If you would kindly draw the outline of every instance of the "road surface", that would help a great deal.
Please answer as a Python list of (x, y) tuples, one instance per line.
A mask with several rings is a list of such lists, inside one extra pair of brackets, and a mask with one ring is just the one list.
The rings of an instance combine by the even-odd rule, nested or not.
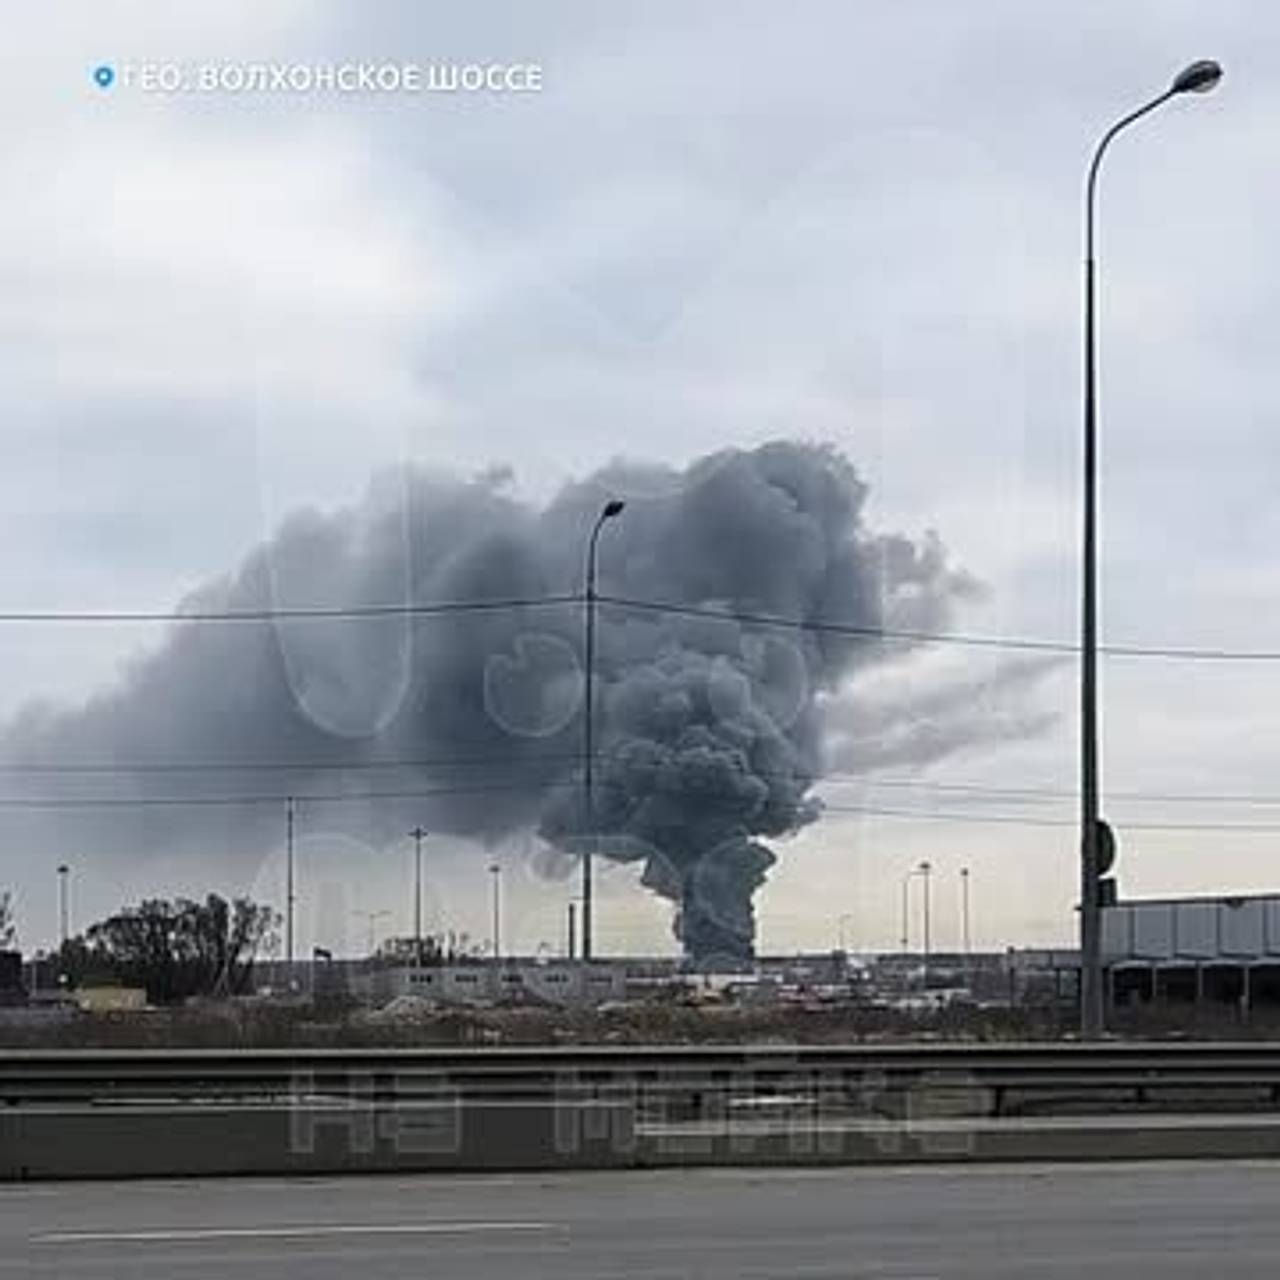
[(1063, 1278), (1094, 1280), (1260, 1280), (1276, 1276), (1280, 1253), (1280, 1162), (806, 1170), (705, 1170), (508, 1176), (398, 1177), (0, 1185), (0, 1278), (57, 1277), (61, 1280), (217, 1280), (233, 1276), (264, 1280), (386, 1280), (417, 1277), (481, 1280), (956, 1280)]

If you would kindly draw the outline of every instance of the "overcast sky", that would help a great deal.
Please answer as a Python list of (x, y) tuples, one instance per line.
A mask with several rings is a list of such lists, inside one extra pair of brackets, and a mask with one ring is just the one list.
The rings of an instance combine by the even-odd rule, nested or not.
[[(708, 451), (783, 437), (835, 443), (868, 481), (873, 524), (919, 537), (930, 529), (988, 589), (955, 619), (967, 634), (1071, 640), (1078, 620), (1080, 185), (1098, 134), (1194, 57), (1218, 57), (1228, 72), (1217, 94), (1173, 102), (1115, 145), (1102, 189), (1103, 632), (1114, 644), (1280, 651), (1280, 515), (1272, 493), (1280, 465), (1279, 250), (1280, 14), (1262, 0), (924, 3), (471, 3), (15, 3), (3, 0), (0, 57), (0, 610), (162, 610), (238, 562), (291, 511), (358, 501), (371, 474), (412, 460), (470, 474), (510, 466), (514, 491), (535, 503), (618, 455), (682, 464)], [(1070, 662), (1024, 677), (1006, 652), (943, 649), (867, 693), (929, 719), (939, 679), (961, 683), (1010, 732), (911, 772), (889, 768), (823, 787), (833, 812), (786, 845), (758, 904), (764, 950), (834, 944), (841, 913), (854, 946), (897, 943), (903, 873), (923, 857), (934, 863), (935, 940), (958, 940), (960, 867), (972, 868), (976, 944), (1068, 944), (1073, 932), (1076, 669)], [(1280, 826), (1280, 662), (1111, 658), (1104, 663), (1104, 778), (1125, 894), (1279, 889), (1273, 851)], [(538, 62), (545, 87), (531, 95), (152, 94), (91, 81), (97, 64), (445, 60)], [(255, 877), (224, 883), (216, 859), (103, 865), (89, 848), (25, 847), (0, 808), (0, 880), (17, 890), (23, 940), (48, 941), (55, 927), (55, 863), (73, 863), (78, 924), (137, 894), (235, 887), (278, 898), (280, 850), (263, 849)], [(155, 626), (0, 624), (0, 716), (38, 700), (69, 706), (112, 683), (123, 663), (163, 638)], [(356, 909), (394, 911), (382, 927), (406, 927), (403, 848), (366, 849), (314, 828), (304, 835), (311, 889), (304, 939), (342, 944)], [(666, 909), (621, 869), (606, 876), (598, 933), (601, 949), (670, 948)], [(525, 874), (525, 850), (510, 849), (509, 946), (560, 945), (566, 887)], [(486, 855), (451, 848), (431, 882), (433, 920), (484, 933)], [(837, 806), (913, 811), (915, 817), (840, 813)]]

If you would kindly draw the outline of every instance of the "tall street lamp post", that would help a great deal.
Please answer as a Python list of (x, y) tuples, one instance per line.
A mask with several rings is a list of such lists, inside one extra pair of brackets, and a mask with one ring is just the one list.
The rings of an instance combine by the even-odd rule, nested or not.
[(500, 907), (501, 885), (501, 868), (498, 863), (489, 864), (488, 870), (492, 877), (492, 953), (495, 965), (501, 960), (501, 922)]
[(847, 952), (847, 932), (848, 926), (853, 919), (853, 912), (844, 912), (839, 915), (837, 919), (838, 943), (838, 949), (842, 954)]
[(1098, 1038), (1104, 1027), (1101, 951), (1100, 853), (1105, 838), (1101, 832), (1099, 777), (1097, 663), (1096, 442), (1097, 406), (1096, 383), (1096, 288), (1095, 225), (1096, 187), (1100, 164), (1109, 144), (1120, 132), (1177, 95), (1208, 92), (1221, 80), (1222, 70), (1217, 62), (1202, 59), (1183, 69), (1166, 90), (1117, 121), (1106, 131), (1094, 150), (1087, 174), (1085, 209), (1084, 352), (1084, 460), (1081, 676), (1081, 719), (1080, 928), (1081, 974), (1080, 1030), (1083, 1038)]
[(909, 945), (909, 923), (910, 887), (911, 881), (916, 873), (914, 868), (903, 876), (901, 884), (901, 928), (900, 943), (902, 954), (906, 955)]
[(419, 825), (409, 833), (414, 841), (414, 954), (415, 964), (420, 967), (423, 961), (422, 898), (422, 842), (427, 832)]
[(59, 940), (65, 956), (65, 949), (68, 941), (70, 929), (69, 920), (69, 889), (68, 880), (70, 867), (66, 864), (59, 864), (57, 868), (58, 887), (59, 927)]
[(916, 868), (923, 881), (923, 902), (922, 907), (923, 921), (923, 982), (926, 994), (928, 990), (931, 953), (931, 901), (930, 886), (932, 870), (932, 862), (925, 860)]
[(600, 533), (605, 523), (621, 514), (625, 507), (623, 500), (611, 499), (604, 504), (591, 530), (586, 561), (583, 752), (585, 817), (588, 828), (582, 866), (582, 960), (587, 963), (592, 959), (593, 943), (593, 894), (592, 857), (596, 835), (594, 795), (594, 666), (597, 545)]
[(577, 918), (578, 898), (571, 898), (567, 904), (567, 921), (566, 954), (569, 960), (575, 959), (577, 952)]
[(295, 932), (295, 875), (294, 852), (295, 830), (295, 800), (291, 796), (286, 799), (286, 932), (285, 955), (287, 966), (287, 988), (292, 991), (294, 984)]
[(375, 910), (357, 910), (352, 913), (365, 920), (368, 926), (368, 959), (373, 960), (377, 945), (377, 922), (381, 919), (390, 917), (393, 913), (387, 909), (377, 909)]
[(918, 877), (924, 880), (923, 903), (923, 961), (925, 985), (927, 989), (927, 981), (931, 940), (931, 926), (929, 881), (932, 871), (932, 863), (924, 859), (904, 875), (901, 883), (902, 897), (902, 923), (901, 942), (902, 950), (905, 956), (909, 946), (910, 896), (911, 882)]

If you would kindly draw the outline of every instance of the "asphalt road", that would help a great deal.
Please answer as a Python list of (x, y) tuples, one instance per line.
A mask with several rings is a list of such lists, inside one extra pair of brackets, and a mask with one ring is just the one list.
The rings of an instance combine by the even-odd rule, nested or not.
[(1060, 1277), (1211, 1280), (1274, 1277), (1280, 1257), (1280, 1162), (834, 1170), (710, 1170), (551, 1175), (11, 1185), (0, 1187), (0, 1277), (58, 1277), (62, 1280), (214, 1280), (232, 1276), (263, 1280), (386, 1280), (405, 1277), (523, 1280), (903, 1280)]

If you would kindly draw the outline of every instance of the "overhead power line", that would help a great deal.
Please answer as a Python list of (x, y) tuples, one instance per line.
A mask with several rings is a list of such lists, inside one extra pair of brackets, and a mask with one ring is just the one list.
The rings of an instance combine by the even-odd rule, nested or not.
[[(971, 812), (966, 813), (827, 803), (823, 808), (828, 812), (933, 822), (947, 822), (1042, 827), (1077, 830), (1077, 819), (1059, 819), (1020, 815)], [(1203, 832), (1217, 834), (1246, 833), (1280, 833), (1280, 823), (1218, 823), (1196, 822), (1126, 821), (1120, 825), (1124, 831)]]
[(529, 783), (483, 783), (437, 787), (415, 790), (298, 793), (256, 793), (233, 795), (120, 797), (0, 797), (0, 809), (61, 810), (123, 809), (205, 807), (245, 807), (262, 805), (281, 806), (293, 801), (296, 805), (364, 802), (390, 800), (431, 798), (435, 796), (540, 790), (557, 787), (577, 787), (576, 781)]
[[(298, 805), (316, 805), (426, 799), (444, 796), (578, 788), (577, 779), (548, 782), (481, 783), (406, 790), (218, 795), (151, 797), (0, 797), (0, 810), (30, 810), (53, 811), (282, 806), (292, 801)], [(941, 823), (970, 823), (1041, 828), (1075, 829), (1076, 821), (1022, 814), (946, 811), (823, 801), (823, 812)], [(1240, 823), (1125, 821), (1123, 829), (1178, 832), (1202, 832), (1218, 834), (1280, 832), (1280, 822)], [(617, 786), (601, 779), (602, 787)]]
[(476, 600), (355, 606), (289, 607), (217, 610), (140, 611), (0, 611), (0, 624), (46, 624), (259, 623), (281, 621), (352, 620), (478, 612), (488, 612), (557, 606), (582, 603), (581, 595), (563, 594), (538, 597), (519, 597)]
[[(997, 798), (1017, 798), (1071, 801), (1078, 800), (1079, 790), (1066, 788), (1002, 786), (968, 783), (888, 778), (876, 779), (835, 771), (817, 779), (818, 786), (829, 779), (852, 779), (870, 788), (916, 789)], [(1263, 807), (1280, 805), (1280, 794), (1253, 793), (1155, 792), (1107, 788), (1105, 793), (1108, 800), (1132, 802), (1253, 805)]]
[(945, 812), (929, 810), (824, 802), (824, 812), (930, 821), (959, 822), (1037, 827), (1069, 828), (1078, 825), (1070, 820), (1011, 814), (968, 812)]
[(504, 768), (552, 765), (581, 760), (581, 753), (565, 751), (532, 755), (494, 753), (450, 756), (328, 760), (193, 761), (31, 762), (0, 762), (0, 775), (130, 776), (273, 772), (296, 773), (323, 772), (360, 772), (382, 770), (473, 768), (500, 766)]
[[(533, 597), (355, 606), (330, 606), (208, 610), (146, 611), (0, 611), (0, 624), (207, 624), (270, 623), (281, 621), (362, 620), (398, 617), (416, 617), (581, 605), (586, 601), (581, 594), (567, 593)], [(911, 643), (1071, 656), (1080, 650), (1075, 643), (1040, 638), (997, 636), (882, 627), (747, 611), (732, 611), (708, 606), (649, 600), (597, 592), (598, 604), (633, 610), (821, 634), (838, 635), (881, 643)], [(1280, 662), (1280, 649), (1235, 649), (1220, 647), (1109, 644), (1100, 646), (1100, 652), (1111, 657), (1206, 661)]]
[[(812, 619), (797, 619), (771, 614), (722, 610), (713, 607), (651, 601), (599, 593), (597, 602), (636, 610), (737, 622), (757, 626), (790, 629), (879, 641), (933, 644), (1071, 655), (1079, 652), (1078, 644), (1034, 638), (989, 636), (874, 627)], [(1280, 661), (1280, 649), (1241, 650), (1212, 647), (1179, 647), (1144, 645), (1101, 645), (1099, 651), (1110, 656), (1202, 660)]]
[[(286, 762), (277, 760), (237, 761), (34, 762), (0, 763), (0, 776), (130, 777), (271, 773), (299, 774), (421, 770), (453, 770), (491, 768), (530, 770), (580, 764), (582, 752), (559, 751), (530, 756), (514, 753)], [(883, 789), (935, 792), (964, 796), (1067, 802), (1079, 798), (1076, 789), (1041, 786), (995, 785), (969, 782), (877, 776), (850, 770), (834, 769), (822, 771), (814, 778), (813, 785), (855, 786), (870, 790)], [(1109, 800), (1139, 803), (1218, 804), (1280, 808), (1280, 794), (1233, 792), (1172, 792), (1108, 789)], [(599, 752), (595, 758), (607, 765), (611, 753)], [(781, 776), (775, 771), (754, 769), (763, 776)]]
[[(360, 773), (380, 771), (489, 769), (520, 770), (553, 769), (582, 762), (582, 752), (567, 750), (541, 753), (498, 752), (451, 755), (282, 761), (278, 760), (128, 761), (86, 761), (0, 762), (0, 776), (129, 777), (272, 773)], [(1069, 787), (1002, 785), (923, 778), (884, 777), (852, 770), (834, 768), (819, 771), (812, 781), (815, 786), (855, 786), (870, 790), (883, 789), (919, 791), (1001, 799), (1075, 801), (1079, 791)], [(1268, 807), (1280, 806), (1280, 793), (1153, 791), (1108, 788), (1109, 800), (1140, 803), (1217, 804)], [(753, 767), (752, 772), (767, 777), (793, 776)], [(609, 751), (600, 751), (594, 757), (606, 766), (613, 757)]]

